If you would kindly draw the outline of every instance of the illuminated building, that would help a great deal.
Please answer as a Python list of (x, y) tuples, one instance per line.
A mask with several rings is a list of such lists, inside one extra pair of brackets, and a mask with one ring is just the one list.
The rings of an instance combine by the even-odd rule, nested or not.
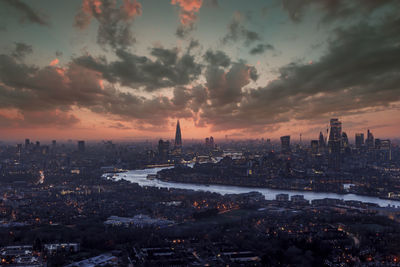
[(391, 141), (387, 139), (383, 140), (379, 139), (375, 139), (375, 148), (377, 152), (379, 160), (387, 162), (392, 160)]
[(342, 135), (342, 123), (336, 118), (334, 118), (330, 120), (330, 128), (328, 144), (329, 154), (329, 168), (335, 170), (339, 170), (340, 168), (340, 155), (341, 151)]

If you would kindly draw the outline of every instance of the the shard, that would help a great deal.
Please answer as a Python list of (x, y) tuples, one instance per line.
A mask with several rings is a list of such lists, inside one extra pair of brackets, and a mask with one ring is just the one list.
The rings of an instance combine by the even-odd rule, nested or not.
[(175, 141), (175, 148), (180, 148), (182, 145), (182, 141), (181, 132), (179, 120), (178, 119), (176, 128)]

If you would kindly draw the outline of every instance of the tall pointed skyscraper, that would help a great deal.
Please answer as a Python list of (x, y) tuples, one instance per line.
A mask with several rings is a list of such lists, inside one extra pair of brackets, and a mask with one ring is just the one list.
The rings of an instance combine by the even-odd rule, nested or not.
[(341, 156), (342, 131), (342, 123), (336, 118), (334, 118), (330, 120), (330, 130), (328, 143), (329, 159), (329, 167), (334, 170), (336, 171), (340, 170)]
[(182, 145), (182, 141), (181, 132), (179, 120), (178, 119), (176, 128), (175, 141), (175, 148), (180, 148)]

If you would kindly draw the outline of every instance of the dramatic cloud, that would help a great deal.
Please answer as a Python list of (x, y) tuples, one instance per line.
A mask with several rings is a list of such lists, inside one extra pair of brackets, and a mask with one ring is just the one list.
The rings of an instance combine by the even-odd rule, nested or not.
[(75, 126), (80, 120), (74, 115), (64, 111), (56, 110), (42, 112), (40, 111), (32, 111), (26, 112), (20, 111), (16, 111), (16, 113), (10, 116), (9, 112), (4, 112), (0, 109), (0, 128), (33, 128), (52, 127), (63, 128)]
[(141, 4), (134, 0), (124, 0), (122, 6), (118, 7), (116, 0), (83, 0), (82, 6), (75, 18), (75, 26), (81, 29), (87, 28), (93, 18), (96, 19), (99, 24), (97, 35), (97, 42), (101, 45), (109, 45), (113, 48), (123, 48), (133, 43), (135, 40), (131, 31), (131, 24), (135, 17), (141, 15)]
[[(217, 113), (222, 110), (225, 114), (242, 99), (244, 93), (242, 89), (252, 80), (257, 80), (257, 73), (254, 67), (249, 66), (242, 62), (233, 62), (221, 51), (214, 52), (209, 50), (203, 58), (207, 64), (206, 77), (207, 81), (206, 85), (190, 86), (191, 75), (197, 76), (202, 72), (199, 64), (195, 63), (193, 57), (187, 54), (180, 56), (177, 49), (152, 48), (151, 53), (155, 60), (137, 56), (121, 50), (116, 51), (120, 60), (108, 64), (104, 58), (94, 58), (87, 56), (77, 58), (65, 67), (47, 66), (42, 68), (17, 61), (14, 57), (0, 54), (0, 109), (11, 109), (16, 110), (20, 121), (19, 125), (29, 125), (23, 122), (29, 119), (34, 122), (35, 114), (53, 114), (48, 120), (44, 120), (41, 124), (58, 126), (63, 124), (58, 121), (65, 120), (67, 126), (80, 121), (71, 113), (78, 108), (87, 109), (93, 112), (117, 118), (126, 121), (133, 121), (138, 128), (144, 129), (152, 125), (167, 126), (168, 118), (183, 118), (192, 119), (196, 122), (201, 114), (210, 115), (209, 111)], [(136, 95), (132, 92), (118, 90), (115, 85), (119, 84), (144, 86), (148, 89), (158, 86), (169, 86), (174, 87), (172, 97), (157, 95), (146, 97)], [(109, 80), (105, 85), (102, 80)]]
[(206, 72), (207, 86), (209, 93), (210, 99), (212, 102), (213, 106), (220, 107), (227, 104), (234, 104), (239, 103), (243, 95), (242, 88), (250, 82), (250, 79), (254, 80), (258, 79), (254, 68), (247, 65), (243, 63), (234, 63), (227, 73), (222, 69), (214, 66), (209, 66)]
[(219, 50), (215, 52), (211, 51), (213, 50), (209, 50), (205, 53), (204, 57), (205, 61), (211, 65), (212, 66), (216, 66), (227, 67), (231, 64), (231, 60), (230, 59), (224, 52)]
[(225, 45), (226, 44), (230, 42), (235, 42), (240, 40), (244, 41), (246, 45), (250, 45), (256, 41), (260, 41), (262, 39), (261, 37), (257, 32), (246, 29), (243, 24), (245, 19), (243, 15), (239, 12), (235, 12), (235, 13), (231, 21), (228, 25), (228, 33), (223, 37), (222, 41)]
[(322, 22), (329, 22), (333, 20), (338, 20), (348, 18), (354, 19), (354, 18), (367, 16), (371, 14), (376, 10), (392, 5), (392, 8), (398, 9), (400, 5), (399, 1), (395, 0), (375, 1), (377, 0), (355, 0), (351, 1), (343, 0), (299, 0), (295, 1), (289, 0), (283, 0), (283, 8), (288, 12), (290, 19), (296, 22), (300, 22), (305, 14), (308, 7), (315, 7), (322, 15)]
[[(265, 87), (252, 89), (244, 93), (237, 90), (231, 92), (231, 100), (240, 101), (227, 112), (220, 108), (207, 110), (202, 116), (206, 123), (214, 125), (215, 129), (259, 128), (261, 130), (272, 124), (294, 120), (312, 120), (334, 116), (343, 116), (357, 113), (361, 110), (388, 108), (393, 103), (400, 101), (400, 18), (389, 18), (379, 25), (374, 26), (363, 23), (346, 29), (336, 29), (335, 38), (330, 39), (328, 53), (312, 64), (292, 63), (281, 68), (279, 78), (271, 82)], [(217, 84), (215, 88), (223, 88), (222, 84)], [(221, 78), (224, 73), (220, 73)]]
[[(151, 96), (147, 98), (121, 91), (112, 85), (102, 83), (103, 77), (101, 72), (89, 69), (72, 62), (64, 68), (49, 66), (41, 68), (16, 61), (13, 57), (6, 55), (0, 55), (0, 110), (16, 110), (19, 125), (29, 126), (26, 121), (34, 122), (38, 121), (40, 116), (45, 117), (38, 125), (46, 125), (61, 126), (63, 120), (67, 126), (80, 121), (71, 113), (77, 108), (87, 109), (93, 112), (108, 116), (115, 116), (123, 120), (130, 120), (142, 125), (166, 125), (168, 121), (166, 118), (190, 118), (192, 114), (189, 105), (192, 100), (191, 90), (184, 88), (179, 88), (172, 99), (165, 96)], [(168, 57), (161, 56), (166, 61), (174, 60)], [(156, 54), (161, 53), (157, 50)]]
[(182, 38), (184, 37), (193, 29), (195, 21), (197, 20), (197, 14), (199, 11), (203, 3), (203, 0), (172, 0), (171, 3), (173, 5), (178, 5), (180, 8), (179, 16), (181, 25), (178, 27), (177, 32), (176, 31), (177, 36)]
[(5, 3), (12, 7), (19, 12), (20, 16), (20, 21), (23, 23), (27, 23), (25, 22), (48, 26), (49, 22), (47, 16), (38, 12), (38, 11), (34, 9), (29, 5), (25, 3), (20, 0), (3, 0)]
[[(337, 28), (327, 41), (326, 51), (318, 58), (305, 61), (296, 61), (280, 67), (276, 72), (277, 76), (264, 85), (264, 75), (260, 80), (256, 68), (243, 60), (239, 60), (218, 49), (208, 49), (203, 53), (191, 54), (191, 50), (201, 45), (194, 40), (183, 49), (178, 47), (166, 48), (159, 45), (149, 49), (148, 56), (142, 56), (117, 46), (106, 56), (86, 54), (73, 57), (70, 63), (58, 62), (58, 57), (47, 66), (39, 66), (26, 63), (25, 55), (32, 52), (32, 47), (22, 43), (15, 43), (15, 50), (0, 56), (0, 125), (12, 127), (31, 127), (35, 124), (62, 126), (79, 123), (77, 110), (86, 110), (113, 120), (114, 124), (104, 123), (106, 127), (121, 129), (150, 129), (154, 127), (168, 127), (169, 119), (184, 118), (192, 120), (196, 126), (210, 126), (212, 130), (260, 131), (275, 130), (283, 123), (291, 121), (300, 124), (304, 121), (325, 121), (332, 116), (346, 116), (368, 111), (388, 110), (400, 101), (400, 16), (387, 16), (384, 20)], [(275, 48), (268, 43), (250, 41), (258, 39), (243, 34), (241, 22), (233, 27), (232, 38), (253, 44), (250, 53), (256, 55)], [(139, 14), (136, 2), (126, 1), (129, 5), (113, 6), (113, 10), (130, 17)], [(87, 1), (94, 18), (105, 11), (105, 1)], [(38, 119), (44, 114), (50, 114), (44, 120)]]
[(186, 54), (179, 56), (176, 48), (171, 49), (157, 48), (151, 49), (151, 55), (155, 57), (155, 60), (142, 56), (138, 56), (123, 50), (117, 50), (116, 54), (119, 60), (108, 63), (105, 58), (101, 57), (95, 58), (89, 55), (78, 57), (73, 60), (77, 64), (101, 73), (105, 79), (112, 83), (118, 82), (123, 85), (138, 89), (142, 87), (148, 91), (153, 91), (160, 88), (171, 87), (175, 86), (186, 85), (195, 80), (201, 73), (201, 65), (195, 62), (194, 55)]
[(250, 54), (255, 55), (259, 54), (263, 54), (265, 51), (270, 50), (274, 50), (274, 46), (273, 46), (270, 44), (258, 44), (258, 45), (250, 50)]
[(243, 62), (233, 62), (226, 54), (221, 51), (216, 51), (208, 50), (203, 57), (207, 64), (205, 73), (206, 85), (192, 88), (191, 92), (192, 100), (190, 106), (195, 115), (194, 119), (196, 126), (212, 125), (215, 130), (223, 130), (212, 122), (230, 118), (240, 109), (240, 104), (245, 94), (244, 88), (252, 81), (257, 80), (258, 76), (256, 69), (254, 67), (247, 65)]
[(26, 55), (31, 54), (33, 51), (32, 46), (21, 42), (16, 42), (15, 45), (15, 49), (12, 54), (15, 58), (19, 59), (23, 59)]

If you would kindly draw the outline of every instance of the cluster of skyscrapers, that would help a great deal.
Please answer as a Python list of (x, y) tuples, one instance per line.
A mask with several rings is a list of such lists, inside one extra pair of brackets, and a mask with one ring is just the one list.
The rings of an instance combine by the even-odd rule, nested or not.
[(214, 140), (213, 136), (212, 136), (205, 138), (205, 146), (208, 148), (213, 149), (215, 146)]
[[(313, 155), (324, 154), (328, 156), (328, 165), (331, 170), (340, 170), (343, 156), (350, 153), (351, 149), (349, 145), (349, 140), (346, 132), (342, 131), (342, 122), (335, 118), (330, 119), (330, 125), (327, 131), (326, 138), (321, 131), (318, 140), (311, 140), (311, 152)], [(355, 152), (359, 154), (364, 153), (377, 160), (386, 161), (391, 161), (391, 141), (387, 139), (375, 139), (371, 131), (368, 128), (367, 137), (364, 141), (364, 133), (355, 133)], [(290, 136), (283, 136), (280, 138), (281, 142), (281, 153), (289, 153), (291, 148), (290, 143)]]

